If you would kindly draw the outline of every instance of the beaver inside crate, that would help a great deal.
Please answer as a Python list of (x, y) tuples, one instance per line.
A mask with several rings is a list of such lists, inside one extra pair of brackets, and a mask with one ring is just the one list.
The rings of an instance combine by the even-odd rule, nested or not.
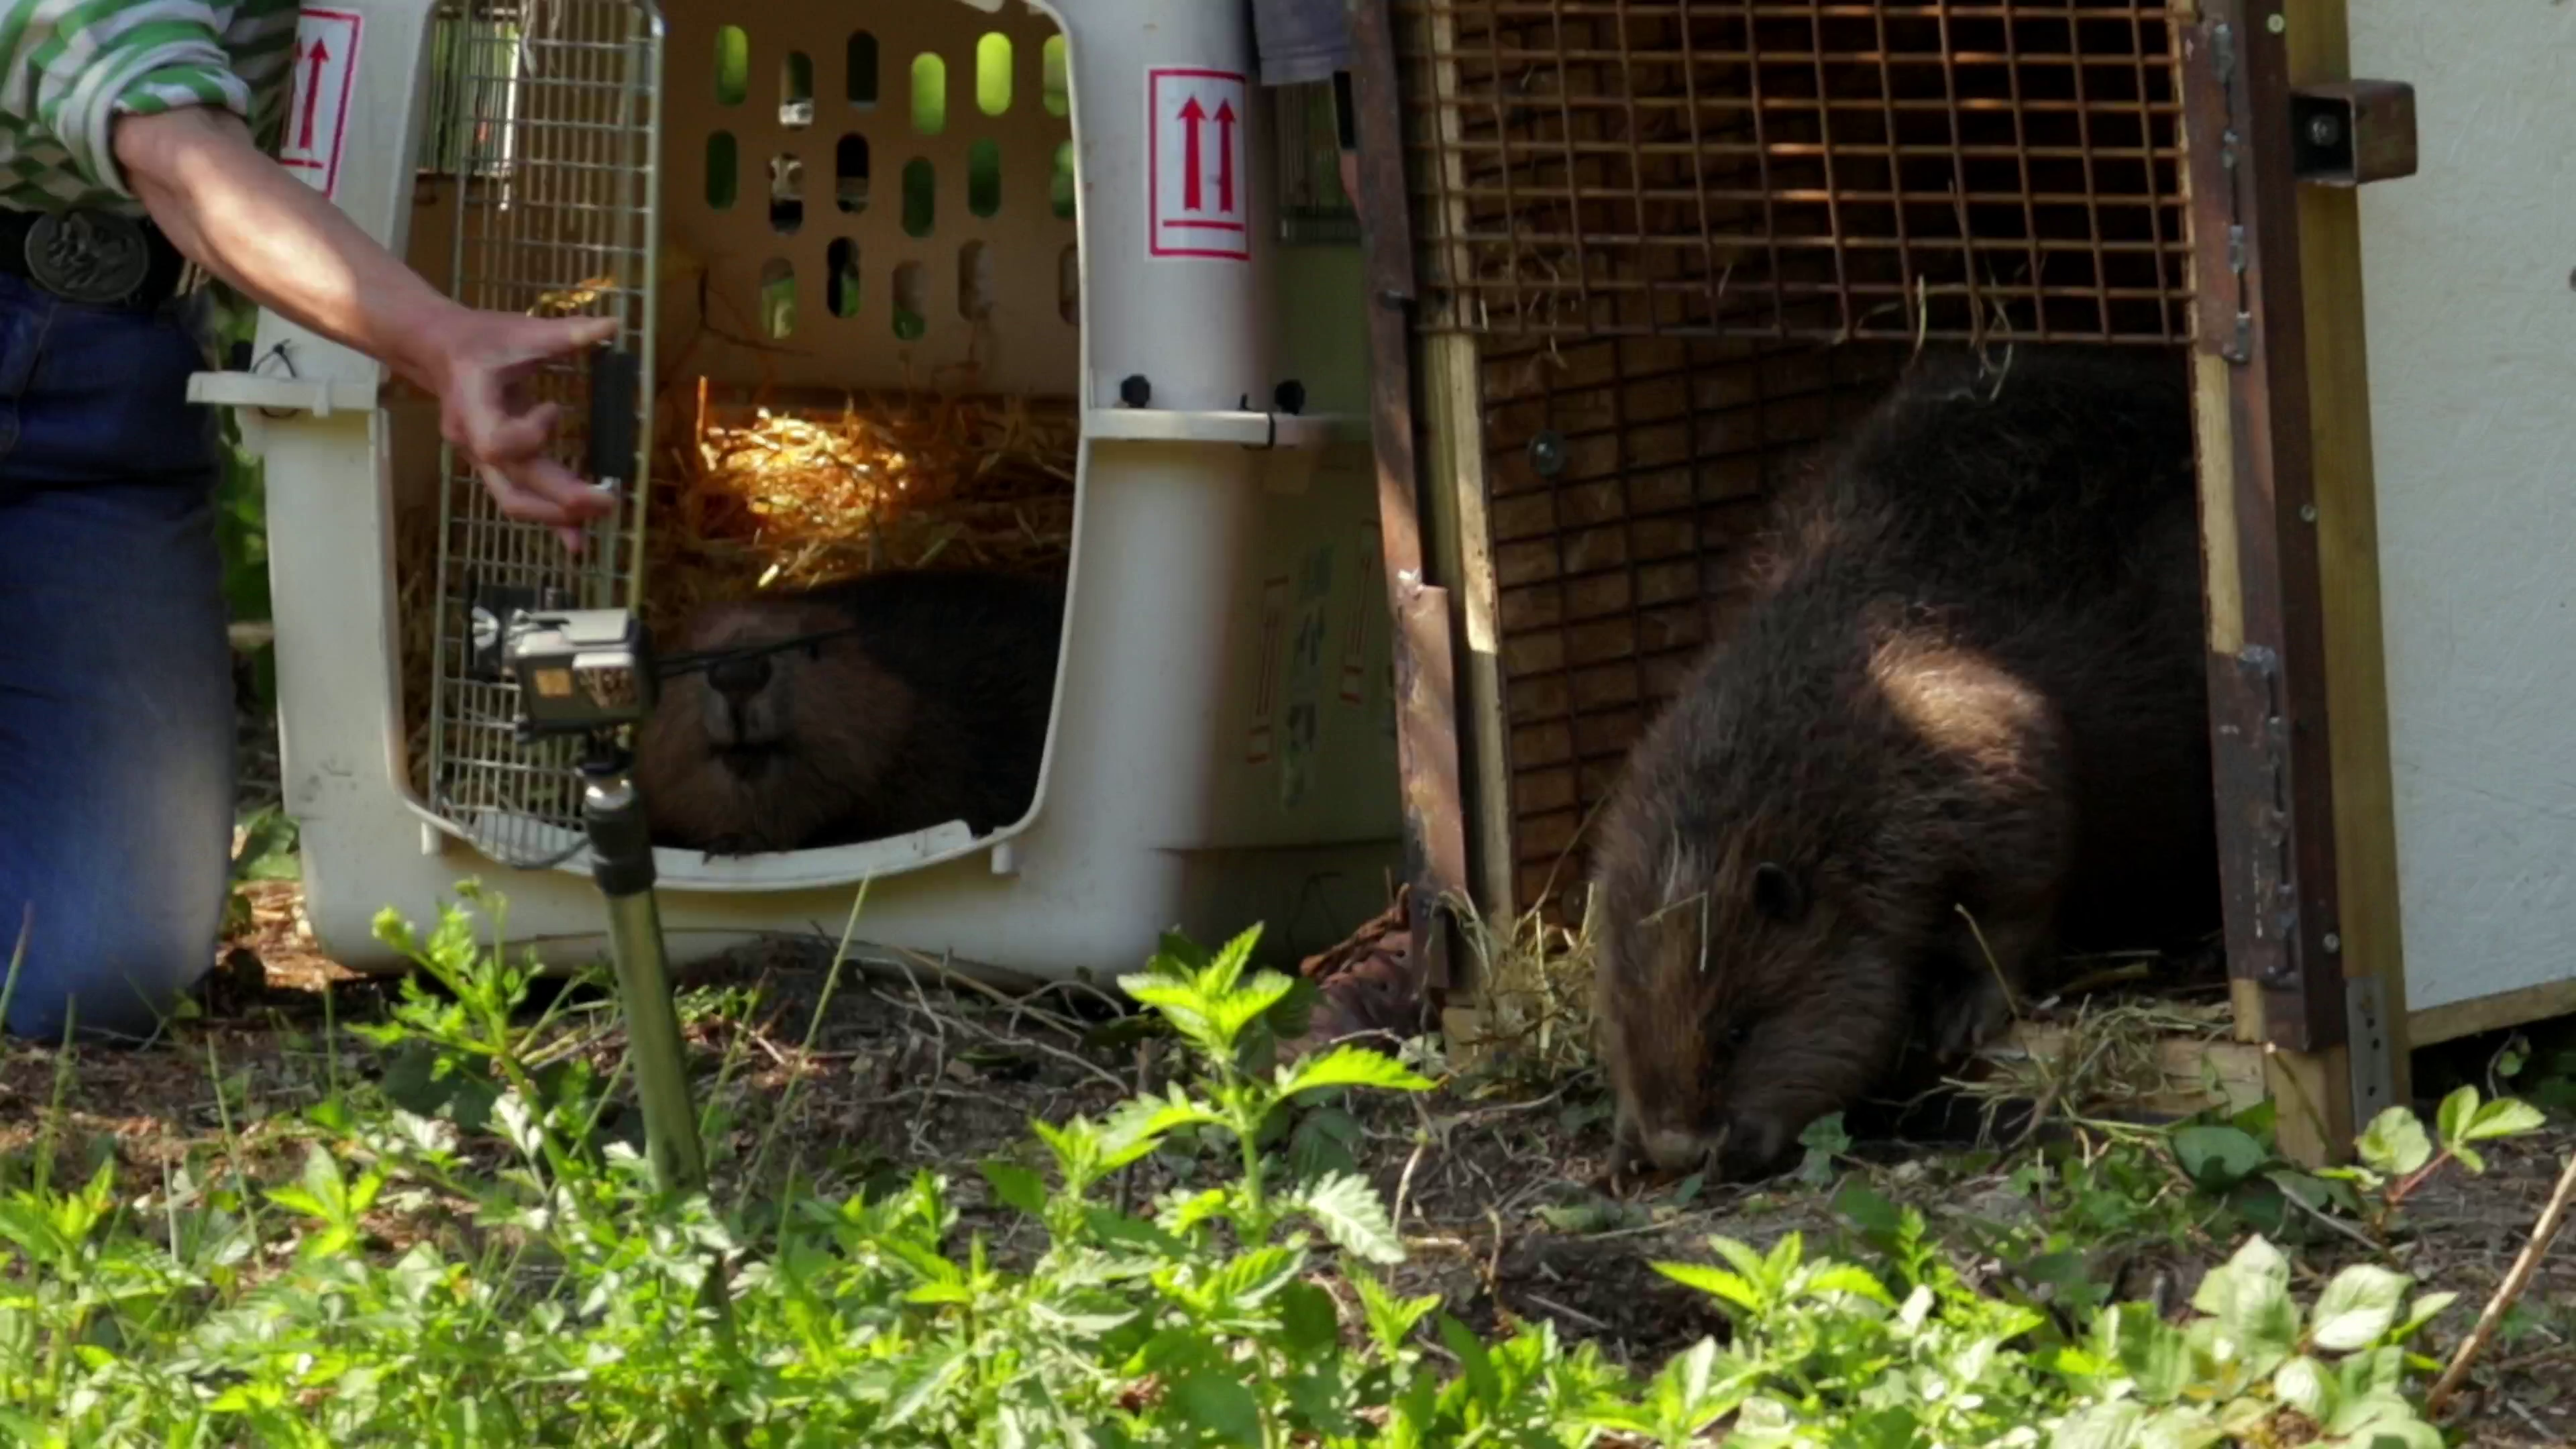
[[(1001, 397), (960, 389), (841, 394), (721, 387), (702, 377), (683, 379), (659, 399), (645, 520), (642, 593), (635, 607), (657, 639), (674, 637), (692, 610), (717, 600), (798, 589), (887, 570), (975, 568), (1064, 581), (1070, 554), (1078, 412), (1068, 400)], [(434, 491), (402, 509), (397, 525), (404, 715), (410, 782), (424, 800), (442, 806), (431, 778), (431, 726), (437, 640), (439, 519)], [(555, 814), (554, 801), (528, 800), (513, 808)]]

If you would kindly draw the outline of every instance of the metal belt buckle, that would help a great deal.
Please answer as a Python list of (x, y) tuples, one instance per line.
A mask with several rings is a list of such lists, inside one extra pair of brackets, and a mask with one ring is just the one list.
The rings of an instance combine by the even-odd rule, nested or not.
[(65, 300), (89, 305), (111, 305), (126, 302), (136, 294), (149, 273), (151, 258), (147, 237), (140, 223), (126, 217), (90, 210), (40, 214), (26, 234), (23, 254), (31, 276), (44, 289)]

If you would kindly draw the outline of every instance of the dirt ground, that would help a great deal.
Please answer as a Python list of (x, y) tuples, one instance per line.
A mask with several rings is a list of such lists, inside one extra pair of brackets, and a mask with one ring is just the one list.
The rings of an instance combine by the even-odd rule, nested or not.
[[(1025, 1152), (1029, 1119), (1102, 1112), (1140, 1084), (1158, 1084), (1164, 1063), (1070, 996), (1015, 1003), (918, 980), (843, 978), (817, 1023), (832, 943), (808, 939), (748, 950), (688, 979), (685, 1015), (704, 1091), (730, 1111), (736, 1159), (747, 1159), (784, 1104), (776, 1164), (831, 1192), (879, 1172), (932, 1164), (949, 1170), (970, 1220), (1004, 1237), (1026, 1230), (988, 1203), (976, 1160)], [(1340, 1147), (1389, 1194), (1414, 1255), (1398, 1282), (1409, 1292), (1440, 1291), (1470, 1324), (1539, 1318), (1645, 1368), (1722, 1325), (1703, 1301), (1651, 1271), (1655, 1259), (1707, 1261), (1706, 1236), (1723, 1232), (1763, 1246), (1791, 1228), (1831, 1234), (1826, 1192), (1797, 1179), (1689, 1192), (1607, 1185), (1608, 1115), (1598, 1082), (1582, 1077), (1541, 1085), (1496, 1082), (1370, 1102), (1306, 1126), (1317, 1151)], [(348, 977), (299, 937), (293, 885), (256, 887), (254, 916), (211, 987), (205, 1013), (147, 1051), (60, 1053), (16, 1044), (0, 1055), (0, 1152), (20, 1150), (39, 1129), (115, 1154), (139, 1175), (222, 1145), (247, 1126), (312, 1104), (337, 1074), (378, 1071), (362, 1047), (327, 1030), (375, 1010), (387, 986)], [(2576, 1136), (2563, 1118), (2543, 1137), (2496, 1150), (2483, 1179), (2444, 1174), (2411, 1205), (2401, 1267), (2464, 1296), (2432, 1348), (2446, 1356), (2520, 1249)], [(2576, 1249), (2562, 1242), (2545, 1261), (2512, 1340), (2489, 1354), (2488, 1388), (2452, 1426), (2462, 1442), (2519, 1449), (2576, 1442)], [(1943, 1224), (2016, 1209), (2009, 1154), (1911, 1151), (1874, 1143), (1836, 1166)], [(2122, 1281), (2144, 1286), (2164, 1271), (2175, 1302), (2236, 1240), (2187, 1232), (2135, 1261)], [(273, 799), (274, 733), (251, 721), (245, 804)], [(2330, 1236), (2302, 1252), (2308, 1294), (2362, 1248)]]

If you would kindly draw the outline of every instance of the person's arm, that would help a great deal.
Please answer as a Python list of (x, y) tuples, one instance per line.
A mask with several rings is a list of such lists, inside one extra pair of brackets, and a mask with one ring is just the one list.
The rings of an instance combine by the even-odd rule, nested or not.
[(262, 305), (306, 328), (368, 355), (441, 400), (444, 435), (479, 465), (486, 486), (508, 516), (555, 525), (569, 548), (579, 545), (573, 525), (613, 510), (614, 501), (544, 454), (559, 411), (552, 404), (521, 410), (509, 384), (527, 365), (609, 340), (617, 324), (609, 318), (542, 319), (466, 308), (441, 294), (356, 226), (344, 213), (258, 150), (243, 122), (228, 109), (194, 105), (114, 118), (111, 146), (123, 180), (181, 252)]

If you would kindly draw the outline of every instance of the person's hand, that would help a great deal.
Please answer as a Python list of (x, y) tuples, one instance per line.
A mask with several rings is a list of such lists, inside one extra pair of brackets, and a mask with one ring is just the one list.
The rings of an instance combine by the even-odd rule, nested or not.
[(551, 525), (569, 552), (581, 550), (580, 524), (615, 511), (617, 499), (547, 455), (561, 411), (553, 402), (530, 404), (523, 383), (537, 365), (609, 341), (618, 329), (614, 318), (585, 317), (552, 319), (461, 309), (428, 337), (420, 363), (423, 381), (441, 400), (441, 434), (463, 454), (506, 517)]

